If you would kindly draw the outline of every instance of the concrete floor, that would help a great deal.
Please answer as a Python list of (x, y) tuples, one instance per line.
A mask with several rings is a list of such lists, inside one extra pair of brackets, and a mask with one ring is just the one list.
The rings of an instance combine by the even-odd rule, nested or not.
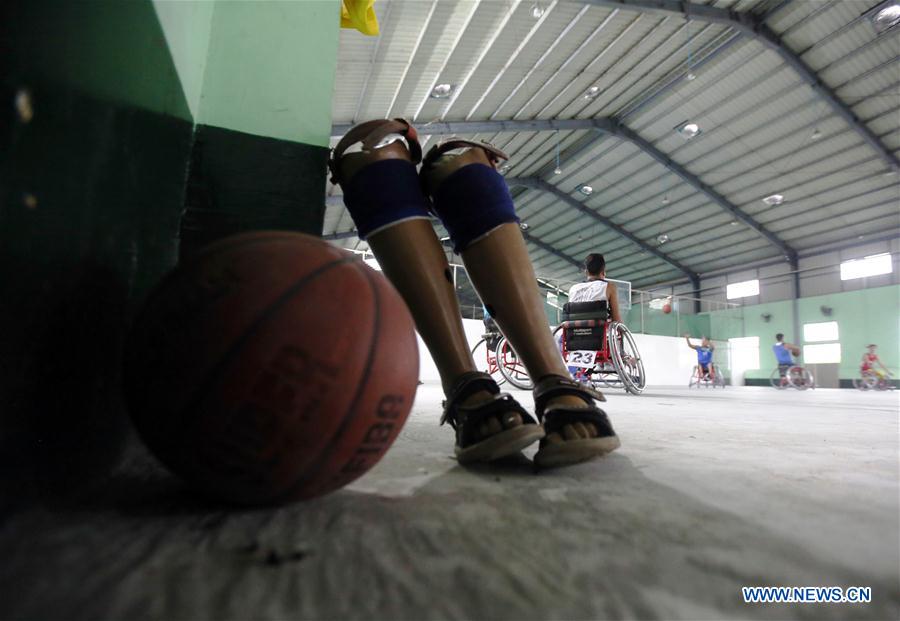
[[(414, 411), (400, 439), (378, 467), (348, 488), (321, 499), (277, 510), (233, 511), (201, 504), (139, 452), (132, 457), (93, 503), (64, 510), (34, 509), (9, 517), (0, 527), (0, 619), (82, 619), (706, 619), (897, 619), (900, 613), (900, 504), (897, 394), (831, 390), (779, 392), (769, 388), (654, 389), (637, 398), (610, 391), (606, 408), (624, 443), (620, 451), (603, 460), (535, 475), (527, 459), (490, 468), (463, 469), (452, 458), (451, 429), (437, 427), (441, 397), (438, 385), (421, 385)], [(744, 605), (740, 586), (871, 586), (871, 604)], [(529, 407), (531, 395), (515, 392)]]

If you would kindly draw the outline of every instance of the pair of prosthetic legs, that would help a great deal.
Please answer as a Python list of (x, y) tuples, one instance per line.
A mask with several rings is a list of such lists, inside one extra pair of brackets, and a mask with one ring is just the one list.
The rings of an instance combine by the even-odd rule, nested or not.
[[(347, 206), (362, 238), (366, 238), (384, 273), (406, 302), (439, 371), (447, 398), (443, 420), (455, 428), (459, 462), (488, 461), (511, 455), (538, 440), (542, 443), (534, 461), (544, 467), (574, 463), (614, 450), (620, 443), (605, 414), (593, 402), (603, 396), (571, 380), (551, 335), (538, 294), (535, 276), (505, 182), (494, 167), (505, 155), (490, 146), (455, 140), (432, 148), (425, 160), (419, 177), (415, 167), (422, 155), (414, 129), (403, 120), (378, 120), (356, 126), (337, 144), (330, 162), (333, 182), (341, 184)], [(513, 398), (500, 390), (488, 374), (479, 373), (469, 350), (447, 259), (428, 217), (434, 212), (442, 219), (479, 295), (535, 380), (535, 404), (540, 426)]]

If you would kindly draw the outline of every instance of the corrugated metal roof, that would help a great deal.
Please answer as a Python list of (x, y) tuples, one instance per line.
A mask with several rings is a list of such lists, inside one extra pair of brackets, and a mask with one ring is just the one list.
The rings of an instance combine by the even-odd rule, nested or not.
[[(399, 114), (411, 118), (426, 138), (432, 121), (618, 118), (658, 152), (705, 185), (699, 188), (626, 139), (594, 130), (491, 132), (468, 136), (488, 140), (510, 153), (509, 177), (538, 177), (699, 273), (780, 257), (781, 251), (720, 205), (712, 194), (720, 195), (797, 250), (846, 242), (848, 237), (900, 230), (900, 176), (884, 176), (889, 166), (877, 151), (771, 48), (721, 24), (629, 7), (587, 6), (575, 1), (540, 1), (545, 15), (535, 20), (532, 0), (379, 0), (375, 4), (383, 32), (378, 39), (342, 30), (332, 114), (336, 125)], [(877, 35), (864, 14), (878, 2), (739, 0), (713, 0), (702, 4), (766, 16), (766, 23), (889, 149), (900, 150), (900, 28)], [(551, 195), (531, 189), (513, 188), (519, 213), (532, 237), (577, 260), (590, 251), (603, 251), (616, 266), (616, 276), (645, 286), (677, 276), (677, 269)], [(577, 269), (567, 260), (531, 244), (535, 267), (546, 277), (575, 279)], [(341, 233), (355, 228), (342, 204), (328, 204), (323, 233)], [(699, 124), (703, 133), (687, 141), (674, 129), (687, 120)], [(456, 89), (450, 99), (432, 99), (428, 94), (436, 83), (451, 83)], [(553, 175), (556, 154), (585, 146), (575, 158), (563, 162), (561, 175)], [(760, 199), (777, 191), (786, 197), (781, 206), (768, 207)], [(576, 191), (583, 182), (595, 187), (589, 198)], [(599, 86), (596, 97), (584, 98), (589, 86)], [(655, 238), (664, 232), (670, 240), (660, 246)], [(689, 64), (697, 79), (683, 79)], [(359, 241), (350, 238), (341, 244), (353, 248)], [(341, 190), (328, 186), (329, 195), (339, 196)]]

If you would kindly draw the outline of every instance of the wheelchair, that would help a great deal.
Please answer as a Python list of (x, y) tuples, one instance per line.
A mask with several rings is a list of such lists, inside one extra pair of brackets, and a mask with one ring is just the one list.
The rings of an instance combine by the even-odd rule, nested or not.
[[(810, 371), (801, 365), (797, 364), (791, 365), (780, 365), (774, 369), (770, 377), (770, 384), (777, 389), (784, 389), (789, 387), (793, 387), (799, 390), (805, 390), (810, 388), (815, 389), (815, 381), (813, 376)], [(784, 372), (782, 375), (782, 368)]]
[(594, 301), (593, 302), (567, 303), (563, 306), (563, 320), (553, 333), (558, 340), (563, 358), (567, 366), (574, 369), (573, 378), (590, 384), (595, 387), (624, 388), (627, 392), (637, 395), (643, 391), (646, 379), (643, 364), (632, 334), (623, 323), (611, 321), (607, 301)]
[(860, 370), (860, 376), (852, 380), (855, 388), (863, 391), (870, 390), (894, 390), (894, 385), (890, 382), (888, 373), (883, 375), (872, 369), (867, 370)]
[(708, 387), (712, 386), (714, 388), (719, 387), (724, 388), (726, 384), (725, 378), (719, 367), (716, 363), (710, 363), (709, 368), (710, 372), (708, 376), (704, 376), (701, 371), (699, 364), (694, 366), (689, 383), (689, 388), (703, 386)]
[(471, 351), (474, 360), (479, 371), (486, 372), (500, 385), (506, 381), (505, 377), (500, 373), (498, 356), (497, 355), (497, 346), (501, 340), (505, 340), (495, 322), (491, 319), (484, 319), (485, 332), (476, 344)]

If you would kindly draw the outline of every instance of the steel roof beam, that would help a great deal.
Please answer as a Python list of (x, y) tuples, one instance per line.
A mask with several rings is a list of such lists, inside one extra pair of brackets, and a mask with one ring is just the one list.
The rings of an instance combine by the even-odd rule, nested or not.
[(682, 15), (686, 19), (695, 19), (729, 26), (751, 39), (761, 43), (777, 53), (787, 65), (794, 69), (803, 79), (832, 109), (835, 113), (846, 121), (862, 139), (878, 152), (881, 158), (894, 170), (900, 170), (900, 160), (856, 115), (800, 56), (788, 47), (777, 33), (765, 23), (764, 18), (751, 13), (734, 11), (709, 5), (700, 5), (678, 0), (579, 0), (577, 1), (608, 8), (630, 9), (645, 13), (674, 14)]
[(692, 270), (642, 240), (608, 218), (599, 214), (576, 199), (561, 191), (554, 186), (541, 179), (533, 178), (515, 178), (507, 179), (508, 185), (517, 185), (547, 193), (577, 210), (579, 212), (601, 223), (632, 242), (647, 252), (682, 272), (692, 281), (697, 279), (698, 275)]
[[(612, 119), (601, 119), (607, 121), (606, 126), (596, 128), (602, 132), (612, 134), (633, 144), (656, 161), (660, 163), (723, 209), (755, 231), (780, 250), (787, 261), (796, 255), (796, 251), (781, 239), (709, 186), (698, 177), (676, 162), (632, 130)], [(587, 134), (562, 153), (561, 160), (571, 161), (592, 147), (598, 137)]]
[[(558, 119), (536, 120), (503, 120), (481, 121), (435, 122), (418, 125), (416, 129), (420, 135), (460, 135), (480, 133), (519, 132), (539, 132), (563, 130), (605, 129), (611, 125), (610, 120), (605, 118), (593, 119)], [(353, 124), (337, 124), (332, 126), (331, 137), (341, 137), (352, 128)]]

